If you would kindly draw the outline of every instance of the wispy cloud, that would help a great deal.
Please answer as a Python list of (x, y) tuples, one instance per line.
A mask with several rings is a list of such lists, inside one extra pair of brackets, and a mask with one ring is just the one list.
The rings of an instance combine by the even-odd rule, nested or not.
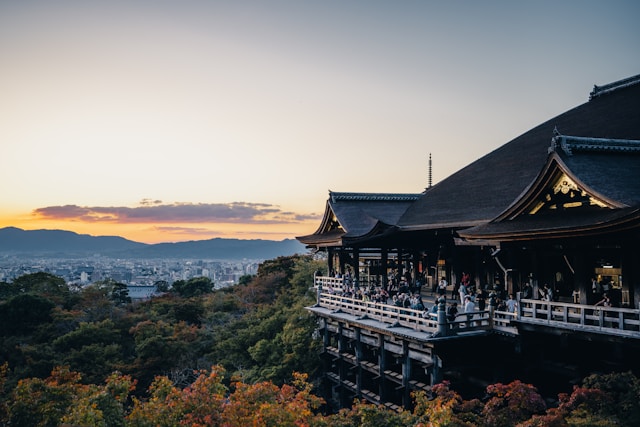
[(269, 231), (255, 231), (255, 230), (243, 232), (236, 231), (232, 233), (220, 230), (211, 230), (206, 228), (194, 227), (187, 227), (157, 226), (151, 228), (152, 231), (166, 235), (187, 236), (191, 236), (194, 238), (215, 238), (213, 237), (227, 238), (231, 235), (240, 238), (255, 238), (258, 236), (267, 238), (280, 237), (282, 234), (281, 230), (273, 232)]
[(159, 200), (143, 199), (137, 207), (117, 206), (106, 207), (69, 205), (41, 207), (33, 211), (34, 216), (43, 219), (126, 224), (145, 223), (164, 223), (168, 224), (187, 223), (233, 223), (256, 224), (280, 224), (297, 223), (309, 220), (319, 219), (319, 215), (313, 214), (302, 214), (281, 210), (279, 206), (270, 204), (243, 202), (221, 203), (164, 203)]

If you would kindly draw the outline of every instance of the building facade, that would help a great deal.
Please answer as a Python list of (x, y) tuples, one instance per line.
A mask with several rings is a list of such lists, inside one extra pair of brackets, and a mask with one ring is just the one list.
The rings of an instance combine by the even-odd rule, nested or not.
[[(544, 346), (543, 336), (564, 336), (565, 344), (577, 338), (585, 342), (597, 340), (616, 347), (622, 367), (640, 340), (640, 161), (640, 75), (601, 86), (595, 86), (587, 102), (553, 118), (520, 135), (419, 194), (330, 193), (323, 220), (315, 233), (297, 238), (309, 248), (327, 253), (327, 281), (317, 281), (326, 288), (329, 279), (348, 273), (354, 287), (387, 288), (399, 277), (406, 277), (415, 288), (430, 289), (442, 278), (455, 285), (467, 274), (473, 287), (505, 300), (510, 293), (520, 300), (518, 312), (506, 320), (513, 349), (531, 348), (532, 341)], [(436, 323), (423, 327), (418, 343), (383, 329), (394, 340), (406, 370), (399, 387), (406, 392), (412, 380), (428, 386), (443, 378), (436, 367), (447, 365), (446, 359), (431, 357), (442, 351)], [(311, 309), (321, 321), (321, 330), (360, 345), (353, 324), (358, 323), (358, 338), (378, 328), (353, 319), (346, 320), (324, 308), (332, 298), (319, 292), (318, 306)], [(362, 378), (350, 378), (342, 371), (331, 371), (332, 363), (327, 372), (333, 372), (338, 387), (362, 397)], [(385, 339), (369, 339), (372, 349), (364, 359), (375, 357), (378, 379), (387, 361), (380, 359), (380, 349), (373, 351)], [(487, 331), (500, 332), (493, 312), (486, 322), (477, 322), (486, 337)], [(386, 403), (384, 382), (376, 382), (373, 402)], [(602, 300), (605, 293), (613, 305), (611, 311), (601, 312), (593, 306)], [(429, 375), (425, 378), (409, 373), (416, 362)], [(357, 306), (330, 307), (343, 313), (361, 309)], [(340, 346), (326, 345), (326, 353), (335, 352), (340, 361)], [(544, 292), (551, 296), (547, 304), (540, 303)], [(358, 362), (356, 371), (366, 371), (366, 366)], [(406, 405), (406, 400), (396, 399), (393, 404)], [(431, 348), (421, 353), (411, 347)], [(449, 338), (463, 338), (462, 334), (449, 334)]]

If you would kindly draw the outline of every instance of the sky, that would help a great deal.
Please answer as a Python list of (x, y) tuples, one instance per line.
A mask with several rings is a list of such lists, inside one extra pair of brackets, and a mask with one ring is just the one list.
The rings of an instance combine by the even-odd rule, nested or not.
[(226, 238), (280, 240), (313, 233), (318, 227), (330, 191), (418, 193), (427, 188), (431, 154), (433, 184), (548, 119), (586, 102), (593, 87), (640, 74), (640, 1), (551, 0), (385, 1), (375, 0), (271, 1), (120, 0), (100, 1), (0, 0), (0, 228), (63, 229), (83, 234), (120, 236), (139, 242), (151, 243)]

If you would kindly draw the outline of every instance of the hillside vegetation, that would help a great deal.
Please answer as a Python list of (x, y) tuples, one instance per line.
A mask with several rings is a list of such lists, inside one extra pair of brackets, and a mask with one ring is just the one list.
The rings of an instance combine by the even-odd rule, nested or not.
[(445, 383), (435, 386), (432, 395), (414, 394), (415, 409), (399, 413), (360, 402), (336, 414), (328, 414), (314, 387), (319, 373), (319, 342), (313, 339), (316, 321), (303, 307), (314, 304), (314, 294), (308, 291), (314, 272), (324, 266), (308, 256), (290, 256), (263, 262), (256, 276), (245, 276), (237, 286), (214, 291), (210, 279), (198, 278), (177, 282), (164, 296), (141, 302), (130, 302), (124, 284), (107, 281), (71, 291), (61, 278), (45, 273), (25, 275), (10, 283), (0, 283), (0, 426), (282, 426), (503, 426), (640, 425), (640, 381), (629, 373), (589, 377), (572, 394), (559, 396), (558, 404), (548, 408), (533, 386), (519, 382), (489, 386), (485, 400), (465, 400)]

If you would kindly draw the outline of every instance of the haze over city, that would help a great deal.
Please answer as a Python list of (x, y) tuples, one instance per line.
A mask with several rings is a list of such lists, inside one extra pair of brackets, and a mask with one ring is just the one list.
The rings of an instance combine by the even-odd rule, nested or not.
[(93, 235), (116, 235), (146, 243), (208, 239), (213, 237), (278, 240), (311, 233), (316, 229), (329, 191), (422, 192), (428, 183), (428, 157), (433, 156), (433, 184), (543, 121), (587, 101), (592, 86), (604, 84), (640, 73), (638, 1), (443, 1), (321, 1), (161, 1), (58, 2), (36, 1), (0, 2), (0, 139), (2, 146), (0, 227), (13, 226), (25, 229), (62, 229)]

